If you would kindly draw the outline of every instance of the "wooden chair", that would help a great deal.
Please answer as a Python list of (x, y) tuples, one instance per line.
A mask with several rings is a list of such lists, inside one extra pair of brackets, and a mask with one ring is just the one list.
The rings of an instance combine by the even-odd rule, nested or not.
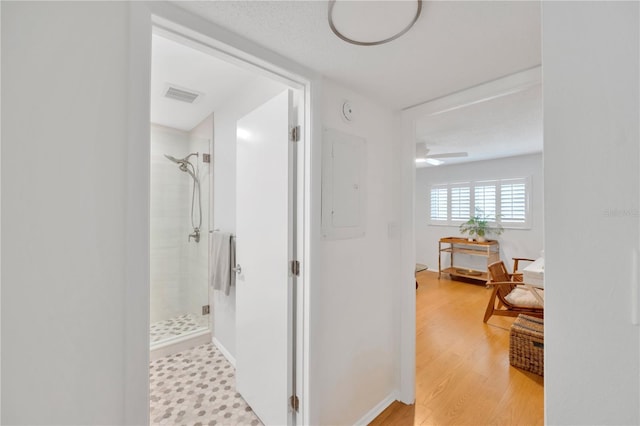
[(530, 262), (534, 262), (535, 260), (536, 259), (522, 258), (512, 258), (513, 260), (513, 275), (519, 275), (521, 278), (523, 273), (519, 272), (518, 266), (519, 268), (519, 262), (523, 261)]
[(543, 318), (544, 309), (529, 290), (517, 284), (522, 281), (522, 274), (509, 274), (503, 262), (499, 261), (488, 266), (488, 270), (490, 279), (486, 285), (492, 287), (492, 292), (484, 316), (485, 324), (492, 315), (509, 316), (516, 317), (520, 314), (524, 314), (536, 317)]

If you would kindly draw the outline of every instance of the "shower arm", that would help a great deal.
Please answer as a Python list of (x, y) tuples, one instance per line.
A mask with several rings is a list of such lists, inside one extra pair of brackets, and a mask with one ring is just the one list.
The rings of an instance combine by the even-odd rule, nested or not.
[(190, 154), (183, 158), (185, 159), (182, 160), (187, 160), (192, 156), (194, 156), (199, 157), (199, 153), (197, 152)]

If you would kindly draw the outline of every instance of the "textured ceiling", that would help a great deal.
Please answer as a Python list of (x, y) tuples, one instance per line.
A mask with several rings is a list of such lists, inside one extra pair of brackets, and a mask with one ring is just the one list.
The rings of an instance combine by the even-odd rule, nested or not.
[[(422, 15), (416, 24), (407, 34), (392, 42), (381, 46), (365, 47), (350, 45), (338, 39), (331, 31), (327, 23), (327, 1), (209, 1), (205, 2), (175, 2), (178, 6), (186, 9), (356, 90), (395, 109), (404, 108), (442, 96), (540, 64), (540, 2), (516, 1), (454, 1), (424, 2)], [(363, 18), (354, 23), (353, 33), (362, 33), (362, 27), (373, 24), (368, 18), (378, 2), (359, 1)]]
[(542, 123), (542, 93), (540, 84), (526, 90), (421, 119), (416, 124), (417, 139), (426, 143), (430, 154), (442, 154), (452, 152), (468, 152), (468, 158), (445, 158), (445, 164), (449, 164), (528, 154), (542, 151), (543, 132)]
[[(541, 61), (540, 1), (424, 1), (421, 18), (408, 33), (393, 42), (381, 46), (363, 47), (348, 44), (335, 37), (327, 23), (328, 5), (326, 1), (177, 1), (176, 5), (295, 61), (394, 109), (402, 109), (441, 97), (539, 65)], [(426, 140), (432, 154), (462, 151), (469, 152), (469, 157), (447, 159), (445, 165), (538, 152), (542, 149), (541, 86), (524, 91), (417, 120), (417, 141)], [(359, 1), (345, 5), (343, 0), (337, 0), (334, 18), (340, 29), (355, 37), (378, 35), (386, 36), (399, 26), (389, 11), (393, 2)], [(212, 68), (208, 75), (218, 72), (219, 78), (203, 80), (202, 84), (217, 83), (208, 98), (222, 100), (232, 95), (233, 90), (246, 76), (235, 67), (233, 72), (223, 63), (211, 58), (221, 69), (216, 71)], [(185, 60), (170, 60), (168, 55), (166, 65), (175, 68), (163, 78), (177, 80), (184, 70), (191, 71), (183, 78), (194, 78), (195, 65), (184, 67)], [(399, 16), (411, 16), (411, 9), (405, 0), (396, 11)], [(352, 17), (358, 15), (357, 8), (361, 8), (361, 18), (348, 23), (344, 7)], [(207, 111), (201, 110), (204, 117), (217, 106), (214, 101)], [(204, 91), (203, 86), (194, 83), (193, 89)], [(383, 15), (374, 13), (383, 4)], [(175, 112), (168, 109), (165, 121)]]

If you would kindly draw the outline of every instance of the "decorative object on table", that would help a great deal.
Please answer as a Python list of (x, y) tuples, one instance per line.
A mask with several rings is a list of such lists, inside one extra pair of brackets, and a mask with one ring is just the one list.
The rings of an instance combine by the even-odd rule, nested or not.
[[(514, 317), (523, 314), (541, 318), (544, 316), (544, 307), (541, 302), (542, 296), (534, 294), (534, 292), (542, 292), (544, 290), (528, 287), (523, 283), (521, 274), (516, 275), (508, 273), (503, 261), (498, 261), (488, 266), (490, 279), (486, 284), (493, 289), (485, 313), (483, 321), (486, 323), (492, 315), (509, 316)], [(496, 301), (498, 305), (496, 308)]]
[(519, 315), (512, 325), (510, 331), (509, 361), (512, 366), (543, 376), (544, 374), (544, 323), (542, 319), (525, 315)]
[(469, 275), (473, 277), (477, 277), (482, 275), (482, 272), (477, 270), (460, 268), (456, 268), (455, 271), (457, 274), (466, 275), (464, 274)]
[(487, 235), (490, 234), (500, 235), (505, 229), (499, 224), (492, 226), (490, 225), (492, 218), (484, 215), (479, 209), (476, 209), (476, 214), (464, 223), (460, 225), (459, 229), (462, 234), (468, 233), (470, 242), (472, 241), (475, 234), (477, 237), (478, 242), (484, 242)]

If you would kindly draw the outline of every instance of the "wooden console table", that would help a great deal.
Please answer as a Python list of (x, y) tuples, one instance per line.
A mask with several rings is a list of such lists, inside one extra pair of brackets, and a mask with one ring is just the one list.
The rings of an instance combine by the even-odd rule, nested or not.
[[(495, 240), (488, 240), (484, 242), (470, 241), (464, 238), (454, 237), (448, 237), (439, 239), (439, 258), (438, 262), (439, 272), (438, 278), (443, 272), (451, 276), (462, 277), (486, 282), (489, 279), (487, 266), (492, 263), (500, 260), (499, 249), (499, 243)], [(455, 253), (476, 256), (481, 256), (486, 258), (486, 265), (484, 270), (478, 270), (461, 267), (455, 265)], [(450, 253), (449, 266), (444, 268), (442, 264), (442, 253)]]

